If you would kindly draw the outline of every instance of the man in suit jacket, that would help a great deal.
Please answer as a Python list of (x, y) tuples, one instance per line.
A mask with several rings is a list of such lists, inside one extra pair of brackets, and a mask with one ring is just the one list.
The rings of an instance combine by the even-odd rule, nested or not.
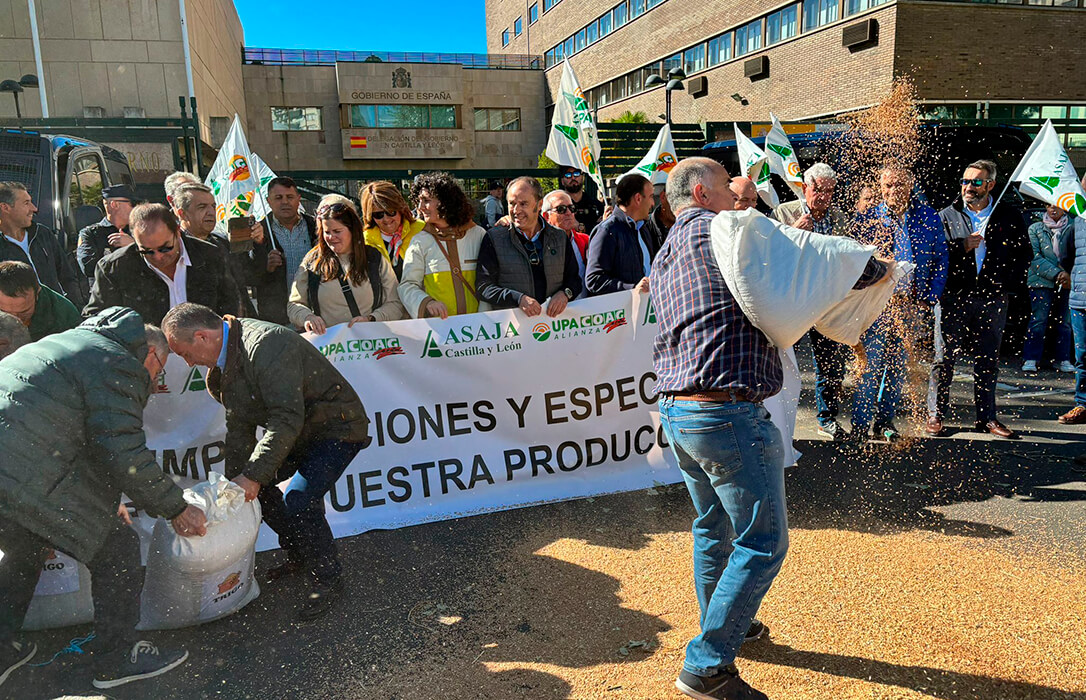
[(168, 208), (160, 204), (145, 204), (134, 208), (130, 220), (130, 230), (135, 243), (107, 255), (97, 265), (90, 299), (82, 314), (89, 317), (111, 306), (124, 306), (134, 309), (149, 323), (159, 324), (170, 308), (186, 301), (204, 304), (222, 314), (237, 314), (239, 292), (220, 252), (214, 245), (181, 234), (177, 219)]
[(961, 182), (962, 197), (939, 213), (949, 247), (949, 270), (945, 290), (936, 309), (935, 358), (929, 381), (927, 433), (935, 437), (943, 433), (943, 421), (949, 410), (949, 394), (956, 354), (971, 350), (975, 356), (974, 386), (977, 429), (1002, 438), (1014, 438), (1016, 434), (997, 419), (995, 398), (999, 351), (1007, 318), (1008, 295), (1025, 284), (1027, 270), (1032, 259), (1032, 250), (1022, 213), (1007, 202), (996, 205), (991, 195), (996, 180), (997, 166), (990, 160), (979, 160), (966, 167)]
[(620, 179), (616, 187), (616, 207), (611, 216), (601, 222), (591, 234), (586, 265), (586, 284), (590, 296), (637, 288), (640, 293), (648, 293), (648, 280), (653, 254), (643, 228), (655, 205), (653, 184), (641, 175), (629, 174)]

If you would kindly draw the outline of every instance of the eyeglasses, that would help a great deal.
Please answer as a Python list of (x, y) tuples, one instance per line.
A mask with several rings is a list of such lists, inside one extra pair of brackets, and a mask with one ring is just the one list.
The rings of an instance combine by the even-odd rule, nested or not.
[(560, 214), (575, 213), (575, 207), (571, 205), (558, 205), (549, 210)]
[(138, 246), (138, 251), (141, 255), (149, 257), (155, 254), (165, 254), (173, 251), (177, 244), (167, 245), (161, 246), (155, 249), (146, 249)]
[(378, 212), (373, 212), (371, 216), (374, 221), (379, 221), (385, 218), (386, 216), (390, 218), (394, 217), (396, 214), (388, 212), (380, 211), (376, 211)]
[(570, 171), (562, 174), (561, 178), (569, 178), (580, 177), (584, 174), (579, 170), (573, 170), (575, 171)]
[(965, 186), (982, 187), (986, 183), (991, 181), (989, 179), (981, 178), (975, 178), (973, 179), (960, 179), (960, 185)]
[(316, 214), (318, 218), (326, 218), (326, 215), (342, 213), (348, 209), (348, 205), (341, 203), (331, 203), (318, 207)]

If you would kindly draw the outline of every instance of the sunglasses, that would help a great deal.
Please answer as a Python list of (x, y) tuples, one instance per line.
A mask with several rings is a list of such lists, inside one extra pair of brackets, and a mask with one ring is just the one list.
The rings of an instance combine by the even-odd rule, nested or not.
[(376, 211), (378, 212), (373, 212), (371, 216), (374, 221), (379, 221), (385, 218), (386, 216), (390, 218), (394, 217), (396, 214), (388, 212), (380, 211)]
[(575, 213), (575, 207), (571, 205), (559, 205), (554, 207), (550, 210), (559, 214)]
[(326, 204), (318, 208), (316, 214), (320, 218), (326, 218), (326, 215), (331, 214), (338, 214), (348, 210), (348, 205), (341, 203), (333, 203), (329, 204)]
[(982, 187), (986, 183), (991, 181), (984, 178), (975, 178), (973, 179), (961, 179), (959, 183), (963, 186), (967, 186)]
[(580, 177), (584, 174), (580, 171), (576, 170), (568, 172), (562, 174), (562, 178), (569, 178)]
[(141, 247), (137, 248), (139, 253), (144, 256), (149, 257), (155, 254), (165, 254), (173, 251), (177, 244), (172, 244), (161, 246), (155, 249), (146, 249)]

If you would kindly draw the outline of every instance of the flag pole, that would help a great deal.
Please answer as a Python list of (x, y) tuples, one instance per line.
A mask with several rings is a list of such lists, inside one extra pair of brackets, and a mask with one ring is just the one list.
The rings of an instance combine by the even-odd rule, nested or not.
[[(1044, 130), (1051, 127), (1051, 121), (1049, 118), (1042, 127), (1025, 153), (1013, 173), (1009, 176), (1006, 184), (998, 197), (993, 204), (992, 209), (993, 215), (996, 208), (1013, 182), (1017, 181), (1020, 172), (1023, 166), (1029, 159), (1037, 147), (1041, 140), (1041, 135)], [(979, 233), (983, 239), (984, 238), (990, 215), (984, 222)]]

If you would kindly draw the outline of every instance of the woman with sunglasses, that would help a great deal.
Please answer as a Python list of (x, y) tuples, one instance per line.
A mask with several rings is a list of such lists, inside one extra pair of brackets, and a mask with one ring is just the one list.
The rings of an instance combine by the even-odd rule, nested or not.
[(381, 251), (391, 264), (398, 279), (402, 276), (403, 256), (413, 236), (424, 227), (425, 222), (416, 221), (398, 188), (392, 182), (382, 181), (367, 184), (359, 190), (362, 213), (361, 217), (365, 227), (365, 240), (366, 244)]
[(413, 237), (405, 252), (399, 291), (404, 305), (413, 318), (438, 317), (444, 319), (454, 315), (473, 313), (491, 308), (485, 303), (480, 303), (476, 290), (476, 268), (479, 248), (486, 232), (473, 222), (474, 206), (451, 174), (440, 172), (417, 176), (411, 188), (411, 195), (426, 226)]
[(320, 206), (316, 212), (317, 244), (306, 256), (295, 276), (287, 310), (290, 321), (297, 328), (321, 335), (330, 327), (342, 323), (398, 320), (406, 316), (397, 291), (397, 281), (391, 266), (379, 250), (365, 244), (362, 223), (353, 207), (338, 202)]

